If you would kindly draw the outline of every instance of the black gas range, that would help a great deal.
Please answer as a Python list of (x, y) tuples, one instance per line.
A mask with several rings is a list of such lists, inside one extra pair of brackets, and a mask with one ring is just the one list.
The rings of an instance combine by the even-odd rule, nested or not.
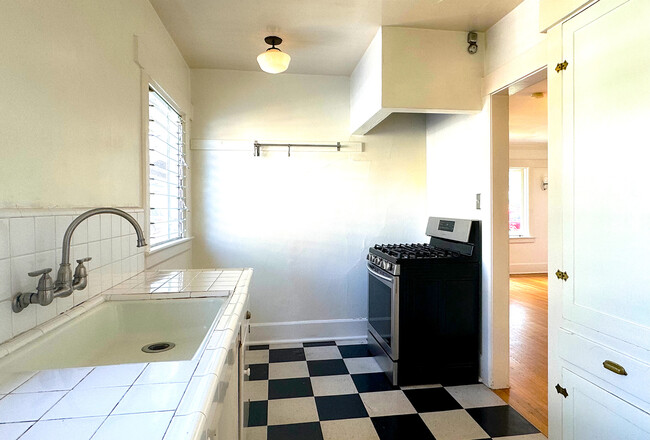
[(368, 341), (374, 356), (394, 385), (415, 385), (436, 383), (453, 384), (477, 383), (478, 377), (481, 256), (480, 221), (431, 217), (428, 222), (426, 233), (430, 238), (430, 243), (374, 245), (368, 252), (368, 288), (369, 296)]

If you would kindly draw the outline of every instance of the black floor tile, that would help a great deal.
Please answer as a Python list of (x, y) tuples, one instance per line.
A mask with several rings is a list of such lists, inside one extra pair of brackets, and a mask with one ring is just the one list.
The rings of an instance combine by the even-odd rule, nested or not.
[(303, 348), (290, 348), (286, 349), (273, 349), (269, 350), (269, 362), (272, 363), (284, 362), (303, 361), (305, 360), (305, 354)]
[(362, 400), (358, 394), (350, 394), (348, 395), (339, 395), (315, 397), (317, 409), (320, 421), (358, 418), (369, 417)]
[(251, 345), (246, 349), (251, 350), (265, 350), (269, 349), (269, 345)]
[(346, 365), (342, 359), (332, 359), (334, 360), (329, 360), (307, 361), (308, 369), (311, 376), (321, 376), (334, 375), (349, 374)]
[(372, 422), (381, 440), (403, 440), (407, 439), (428, 440), (436, 440), (418, 414), (411, 414), (407, 415), (402, 415), (371, 418)]
[(267, 440), (323, 440), (323, 437), (319, 421), (310, 423), (304, 423), (285, 425), (279, 425), (269, 426), (267, 429)]
[(335, 341), (319, 341), (317, 342), (307, 342), (303, 343), (303, 347), (313, 347), (330, 346), (334, 346), (336, 345)]
[(355, 374), (351, 375), (353, 381), (359, 393), (370, 392), (385, 391), (398, 389), (398, 386), (393, 386), (384, 373), (365, 373), (363, 374)]
[(453, 410), (458, 409), (462, 409), (462, 407), (443, 387), (438, 388), (412, 389), (403, 391), (418, 413)]
[(492, 437), (496, 437), (520, 435), (531, 434), (539, 432), (536, 428), (522, 417), (519, 413), (509, 406), (504, 405), (500, 406), (475, 408), (465, 409), (470, 415), (483, 429), (488, 434)]
[(249, 379), (250, 381), (259, 380), (268, 380), (268, 364), (249, 364), (250, 372)]
[(250, 427), (257, 426), (263, 426), (267, 425), (268, 415), (268, 401), (254, 401), (250, 402), (245, 402), (244, 404), (248, 410), (248, 418), (246, 426)]
[(313, 392), (310, 379), (306, 377), (304, 378), (281, 379), (273, 380), (269, 380), (268, 387), (268, 400), (275, 399), (305, 397), (313, 396)]
[(358, 345), (349, 345), (337, 346), (343, 358), (371, 357), (372, 357), (372, 353), (368, 350), (368, 344), (360, 344)]

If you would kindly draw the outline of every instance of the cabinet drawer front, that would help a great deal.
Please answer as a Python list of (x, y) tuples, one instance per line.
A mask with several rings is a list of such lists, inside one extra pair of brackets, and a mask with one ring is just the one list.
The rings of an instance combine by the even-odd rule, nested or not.
[[(583, 370), (650, 404), (650, 365), (575, 334), (564, 331), (560, 331), (559, 337), (560, 357)], [(616, 364), (623, 367), (627, 375), (622, 375), (608, 369), (602, 364), (607, 361), (615, 364), (609, 367), (616, 371)]]
[(568, 392), (568, 396), (563, 402), (563, 440), (612, 440), (616, 439), (635, 440), (647, 440), (650, 436), (650, 415), (609, 393), (569, 370), (563, 368), (562, 375), (562, 380)]

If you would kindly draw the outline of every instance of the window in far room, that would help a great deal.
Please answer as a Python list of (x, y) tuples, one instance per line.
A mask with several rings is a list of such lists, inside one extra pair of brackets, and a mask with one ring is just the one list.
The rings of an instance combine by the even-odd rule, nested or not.
[(184, 135), (184, 121), (181, 115), (158, 93), (150, 86), (149, 91), (148, 169), (149, 187), (149, 237), (150, 243), (152, 247), (172, 242), (186, 237), (186, 169)]
[(510, 237), (525, 237), (529, 235), (529, 217), (528, 212), (529, 196), (528, 173), (528, 168), (522, 167), (511, 167), (509, 170), (509, 189), (508, 193), (509, 203), (509, 233)]

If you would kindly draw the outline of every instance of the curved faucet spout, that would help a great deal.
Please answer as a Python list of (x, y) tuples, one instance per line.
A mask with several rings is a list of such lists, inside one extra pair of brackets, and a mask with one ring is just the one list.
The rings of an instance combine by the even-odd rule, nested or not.
[(68, 227), (64, 235), (62, 247), (62, 254), (61, 265), (70, 264), (70, 251), (72, 234), (80, 223), (92, 216), (100, 214), (112, 214), (117, 215), (127, 220), (134, 227), (137, 237), (137, 247), (143, 247), (147, 244), (142, 230), (140, 226), (132, 216), (124, 211), (116, 208), (96, 208), (83, 213), (73, 220), (72, 222)]
[(17, 313), (21, 311), (30, 304), (37, 303), (44, 306), (50, 304), (57, 297), (66, 297), (72, 294), (74, 290), (83, 290), (87, 285), (87, 270), (83, 263), (91, 260), (91, 256), (77, 260), (78, 265), (73, 276), (70, 263), (70, 256), (71, 238), (78, 225), (89, 217), (100, 214), (115, 214), (129, 221), (135, 230), (137, 237), (137, 247), (143, 247), (147, 244), (141, 227), (133, 217), (120, 209), (112, 208), (97, 208), (85, 212), (74, 219), (65, 232), (62, 247), (62, 257), (56, 280), (53, 284), (49, 274), (51, 268), (30, 272), (30, 276), (41, 276), (38, 287), (37, 292), (17, 293), (12, 301), (12, 310)]
[(60, 265), (55, 283), (54, 297), (67, 297), (75, 290), (80, 290), (85, 288), (86, 284), (82, 279), (73, 278), (70, 262), (70, 252), (72, 235), (79, 224), (90, 217), (100, 214), (112, 214), (117, 215), (127, 220), (134, 227), (137, 237), (137, 247), (142, 247), (147, 245), (142, 229), (135, 219), (129, 214), (117, 208), (96, 208), (83, 213), (73, 220), (67, 229), (64, 235), (62, 247), (62, 256)]

